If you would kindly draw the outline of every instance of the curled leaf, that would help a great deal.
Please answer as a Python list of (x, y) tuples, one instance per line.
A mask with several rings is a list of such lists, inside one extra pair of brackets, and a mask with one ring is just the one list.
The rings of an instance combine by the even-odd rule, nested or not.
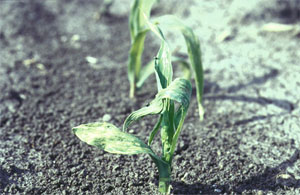
[(147, 16), (144, 13), (144, 18), (148, 25), (150, 30), (160, 39), (161, 39), (161, 45), (156, 58), (155, 61), (155, 75), (156, 75), (158, 91), (165, 88), (171, 83), (173, 75), (173, 71), (171, 61), (171, 54), (169, 46), (166, 40), (165, 39), (163, 34), (161, 30), (158, 26), (153, 24), (149, 21)]
[(187, 80), (183, 78), (176, 78), (167, 88), (160, 91), (157, 95), (159, 98), (163, 99), (165, 98), (170, 99), (179, 103), (186, 108), (189, 106), (191, 93), (192, 87), (190, 81)]
[(162, 40), (161, 46), (156, 58), (155, 63), (155, 71), (157, 82), (158, 91), (159, 91), (169, 86), (170, 83), (172, 82), (173, 72), (171, 61), (171, 55), (169, 47), (166, 41)]
[(192, 89), (190, 81), (187, 80), (182, 78), (177, 78), (166, 88), (159, 91), (154, 100), (153, 99), (149, 105), (149, 106), (144, 107), (130, 114), (126, 119), (123, 126), (123, 131), (124, 131), (128, 128), (131, 123), (138, 120), (142, 117), (149, 115), (157, 114), (161, 114), (165, 111), (164, 99), (169, 99), (177, 102), (184, 107), (186, 111), (188, 107), (190, 102), (191, 90)]
[(204, 112), (204, 110), (202, 106), (202, 101), (204, 84), (203, 71), (201, 55), (200, 44), (199, 40), (191, 28), (182, 23), (177, 17), (171, 15), (167, 15), (165, 16), (160, 17), (156, 20), (158, 24), (158, 25), (162, 27), (164, 29), (172, 29), (179, 30), (182, 34), (184, 37), (187, 47), (189, 59), (190, 59), (191, 67), (194, 73), (196, 90), (198, 104), (200, 120), (203, 120)]
[(149, 105), (131, 113), (126, 119), (124, 122), (123, 127), (123, 131), (125, 131), (129, 126), (132, 122), (136, 121), (145, 116), (150, 115), (159, 114), (163, 112), (164, 108), (164, 106), (162, 100), (158, 98), (155, 98), (155, 99), (151, 101)]

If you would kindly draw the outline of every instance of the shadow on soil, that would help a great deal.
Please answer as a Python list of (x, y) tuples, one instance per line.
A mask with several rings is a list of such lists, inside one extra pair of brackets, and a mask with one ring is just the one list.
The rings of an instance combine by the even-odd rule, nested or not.
[[(293, 110), (295, 105), (291, 102), (287, 100), (283, 100), (274, 98), (258, 97), (251, 97), (243, 95), (226, 95), (220, 94), (222, 95), (209, 95), (205, 96), (204, 95), (205, 99), (216, 100), (225, 100), (240, 101), (252, 103), (256, 103), (262, 105), (264, 105), (271, 104), (289, 112)], [(237, 92), (242, 89), (246, 88), (253, 85), (258, 85), (263, 84), (269, 80), (274, 78), (278, 76), (278, 74), (279, 74), (277, 69), (269, 69), (271, 70), (267, 73), (259, 77), (255, 77), (252, 79), (247, 83), (243, 83), (233, 86), (229, 87), (225, 89), (221, 89), (217, 83), (210, 82), (206, 82), (206, 85), (204, 89), (204, 94), (214, 94), (219, 93), (223, 91), (225, 93), (233, 93)], [(260, 119), (267, 118), (267, 116), (258, 116), (257, 119)], [(251, 121), (256, 120), (255, 118), (251, 119), (248, 119)]]
[(186, 184), (183, 182), (173, 182), (174, 190), (173, 188), (175, 194), (179, 194), (185, 191), (183, 190), (187, 188), (190, 192), (201, 193), (217, 194), (224, 193), (229, 191), (233, 191), (239, 193), (249, 190), (249, 191), (253, 190), (270, 191), (276, 191), (277, 188), (300, 188), (300, 179), (295, 179), (292, 175), (286, 174), (287, 168), (293, 166), (300, 158), (300, 150), (297, 149), (291, 157), (277, 166), (272, 168), (267, 167), (263, 173), (252, 177), (239, 183), (238, 185), (229, 187), (229, 185), (204, 185), (200, 183), (190, 184)]
[(218, 95), (220, 96), (208, 96), (204, 98), (215, 100), (219, 99), (224, 100), (240, 101), (252, 103), (256, 103), (262, 105), (272, 104), (282, 109), (290, 112), (291, 111), (294, 109), (293, 103), (289, 101), (285, 100), (277, 99), (273, 98), (257, 97), (259, 98), (246, 96), (242, 95), (238, 96)]
[(271, 69), (270, 72), (267, 73), (259, 77), (255, 77), (250, 81), (246, 84), (239, 84), (235, 86), (232, 86), (226, 89), (229, 93), (233, 93), (238, 91), (246, 87), (253, 85), (263, 84), (270, 79), (274, 78), (278, 76), (278, 70), (276, 69)]
[(213, 93), (217, 93), (222, 91), (226, 91), (228, 93), (233, 93), (250, 86), (255, 85), (263, 84), (269, 80), (270, 79), (277, 77), (279, 74), (277, 69), (269, 69), (271, 70), (267, 73), (261, 76), (257, 77), (255, 77), (252, 79), (247, 83), (241, 83), (237, 85), (232, 86), (225, 89), (221, 89), (217, 83), (213, 83), (208, 81), (205, 81), (204, 92), (204, 94)]

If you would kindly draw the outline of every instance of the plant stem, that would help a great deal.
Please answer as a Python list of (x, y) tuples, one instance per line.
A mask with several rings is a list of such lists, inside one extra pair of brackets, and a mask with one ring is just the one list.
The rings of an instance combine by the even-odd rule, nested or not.
[(160, 158), (155, 155), (151, 155), (150, 153), (150, 155), (152, 159), (155, 163), (158, 169), (159, 173), (159, 192), (163, 194), (170, 194), (170, 190), (171, 172), (171, 168), (170, 164)]
[(130, 88), (130, 92), (129, 96), (130, 98), (134, 98), (135, 96), (135, 92), (136, 88), (135, 83), (131, 83)]
[(164, 194), (170, 194), (170, 189), (171, 173), (171, 169), (169, 164), (165, 163), (158, 163), (157, 166), (158, 166), (159, 174), (159, 192), (163, 193)]

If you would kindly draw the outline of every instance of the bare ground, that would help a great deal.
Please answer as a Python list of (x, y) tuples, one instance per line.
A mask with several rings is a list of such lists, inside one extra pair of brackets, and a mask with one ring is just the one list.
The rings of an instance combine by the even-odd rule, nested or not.
[[(71, 132), (72, 127), (79, 124), (97, 121), (108, 120), (119, 127), (128, 114), (146, 104), (153, 98), (156, 92), (154, 77), (150, 77), (143, 89), (139, 90), (136, 99), (128, 99), (129, 85), (127, 78), (127, 57), (130, 44), (128, 26), (129, 0), (116, 1), (104, 14), (100, 12), (103, 2), (94, 0), (88, 1), (55, 0), (37, 1), (1, 1), (0, 2), (0, 142), (0, 194), (157, 194), (157, 172), (153, 163), (147, 155), (131, 156), (111, 155), (80, 142)], [(271, 194), (300, 194), (300, 105), (300, 66), (299, 1), (271, 1), (267, 0), (245, 1), (231, 0), (218, 2), (214, 1), (175, 1), (162, 1), (153, 9), (153, 17), (165, 14), (174, 14), (181, 18), (194, 29), (201, 40), (205, 73), (205, 88), (204, 105), (206, 112), (204, 121), (199, 123), (195, 93), (184, 127), (173, 163), (172, 184), (172, 194), (246, 194), (250, 193)], [(134, 134), (145, 140), (156, 118), (148, 117), (132, 127)], [(262, 29), (263, 25), (271, 22), (282, 23), (293, 26), (292, 30), (281, 32), (267, 32)], [(146, 58), (154, 57), (157, 51), (157, 42), (150, 37), (147, 42), (145, 54)], [(177, 34), (167, 33), (174, 47), (179, 47), (181, 52), (185, 52), (183, 39)], [(96, 64), (89, 64), (86, 60), (87, 55), (99, 59)], [(154, 149), (159, 151), (159, 144), (154, 144)]]

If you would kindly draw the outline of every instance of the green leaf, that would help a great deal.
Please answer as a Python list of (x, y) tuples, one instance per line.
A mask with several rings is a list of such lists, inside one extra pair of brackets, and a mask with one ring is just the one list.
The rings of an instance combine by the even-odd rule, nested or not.
[(164, 108), (163, 102), (161, 99), (157, 98), (155, 98), (155, 99), (151, 101), (149, 105), (131, 113), (126, 119), (124, 122), (123, 127), (123, 131), (125, 131), (129, 126), (132, 122), (136, 121), (145, 116), (150, 115), (159, 114), (163, 112)]
[(131, 6), (130, 14), (129, 19), (129, 25), (131, 37), (132, 43), (135, 38), (135, 37), (139, 32), (144, 30), (146, 23), (144, 16), (144, 13), (148, 18), (150, 15), (150, 13), (152, 6), (155, 2), (155, 0), (134, 0)]
[(163, 41), (165, 41), (164, 35), (163, 34), (161, 30), (157, 25), (157, 23), (154, 24), (150, 22), (149, 18), (146, 14), (142, 15), (144, 16), (144, 21), (145, 19), (146, 23), (150, 29), (157, 37)]
[(170, 174), (171, 172), (169, 164), (164, 161), (153, 152), (151, 148), (142, 141), (136, 137), (130, 134), (121, 131), (113, 125), (108, 123), (99, 123), (95, 123), (83, 124), (73, 128), (73, 131), (78, 138), (83, 141), (90, 145), (92, 145), (104, 150), (107, 152), (115, 154), (124, 154), (128, 155), (139, 154), (149, 154), (159, 170), (159, 175), (160, 181), (165, 179), (168, 185), (170, 178)]
[(191, 86), (190, 81), (187, 80), (182, 78), (177, 78), (166, 88), (159, 91), (154, 100), (151, 101), (149, 105), (131, 113), (126, 119), (123, 125), (123, 131), (124, 131), (128, 128), (131, 123), (138, 120), (142, 117), (149, 115), (158, 114), (162, 114), (165, 110), (164, 99), (169, 99), (175, 101), (179, 103), (186, 109), (188, 108), (190, 100), (191, 92), (192, 87)]
[[(136, 88), (139, 81), (141, 71), (142, 61), (142, 56), (144, 48), (144, 43), (147, 32), (150, 29), (147, 29), (146, 22), (144, 17), (144, 13), (149, 18), (152, 5), (154, 4), (156, 0), (134, 0), (131, 9), (129, 19), (129, 26), (131, 38), (131, 48), (129, 53), (128, 72), (128, 76), (130, 84), (130, 98), (134, 97)], [(144, 80), (150, 75), (143, 75)]]
[(175, 130), (174, 125), (174, 110), (175, 108), (174, 101), (170, 100), (171, 99), (166, 99), (165, 101), (167, 109), (166, 110), (163, 114), (163, 118), (161, 130), (160, 132), (161, 134), (162, 152), (163, 160), (170, 162), (168, 159), (171, 159), (170, 153), (169, 153), (172, 142), (172, 140), (174, 133)]
[[(159, 92), (160, 98), (165, 99), (173, 100), (168, 103), (171, 109), (166, 109), (169, 113), (164, 117), (163, 122), (164, 127), (162, 128), (161, 133), (163, 148), (163, 152), (164, 158), (162, 158), (171, 164), (173, 154), (175, 150), (178, 137), (181, 131), (184, 120), (189, 107), (192, 88), (190, 81), (182, 78), (177, 78), (172, 82), (168, 88), (164, 89)], [(177, 101), (180, 105), (177, 112), (174, 113), (173, 101)]]
[(133, 97), (135, 93), (136, 84), (138, 81), (140, 75), (142, 60), (142, 55), (144, 48), (144, 43), (146, 35), (148, 31), (147, 29), (137, 33), (137, 34), (134, 38), (129, 54), (128, 71), (128, 77), (130, 84), (130, 97)]
[(178, 121), (180, 122), (175, 124), (176, 126), (176, 130), (174, 135), (173, 135), (171, 148), (170, 149), (170, 156), (172, 157), (175, 151), (178, 138), (182, 129), (183, 124), (185, 119), (185, 117), (187, 113), (187, 109), (183, 108), (185, 107), (180, 107), (177, 113), (176, 112), (177, 121)]
[(160, 128), (162, 121), (163, 118), (161, 114), (159, 117), (159, 119), (152, 131), (149, 137), (148, 144), (148, 145), (152, 145), (151, 144), (155, 136)]
[(179, 103), (187, 109), (189, 105), (190, 101), (192, 87), (190, 81), (187, 80), (183, 78), (176, 78), (167, 88), (160, 91), (157, 96), (160, 98), (166, 98), (170, 99)]
[(155, 71), (157, 82), (158, 91), (159, 91), (167, 87), (172, 81), (173, 73), (171, 61), (171, 56), (169, 47), (166, 41), (162, 40), (161, 46), (156, 58), (155, 63)]
[(73, 128), (73, 131), (78, 138), (83, 141), (90, 145), (92, 145), (104, 150), (107, 152), (117, 154), (128, 154), (128, 155), (145, 153), (146, 154), (155, 155), (149, 146), (142, 141), (136, 137), (130, 134), (121, 131), (113, 125), (109, 123), (102, 123), (99, 122), (95, 123), (83, 124)]
[(203, 88), (204, 84), (203, 75), (203, 71), (201, 55), (200, 44), (199, 40), (191, 28), (183, 24), (177, 17), (171, 15), (167, 15), (161, 17), (157, 19), (159, 26), (160, 26), (164, 29), (168, 29), (169, 30), (173, 29), (178, 30), (183, 34), (187, 47), (189, 58), (191, 63), (191, 67), (194, 73), (196, 89), (197, 99), (198, 103), (200, 120), (203, 120), (204, 112), (204, 110), (202, 106)]
[(155, 71), (157, 82), (158, 91), (165, 88), (172, 82), (173, 72), (171, 61), (171, 54), (170, 49), (166, 40), (165, 39), (163, 34), (161, 30), (158, 26), (151, 23), (148, 19), (146, 15), (144, 15), (145, 20), (147, 23), (150, 29), (157, 37), (161, 39), (161, 45), (156, 58), (155, 61)]

